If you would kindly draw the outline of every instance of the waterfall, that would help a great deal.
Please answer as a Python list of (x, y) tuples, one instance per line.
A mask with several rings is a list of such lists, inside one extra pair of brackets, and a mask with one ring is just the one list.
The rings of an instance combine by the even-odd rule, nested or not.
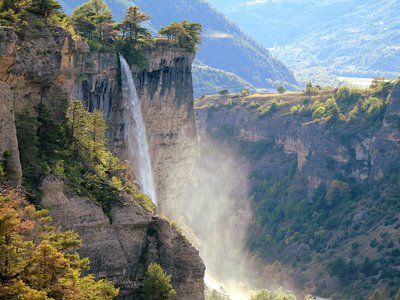
[(120, 53), (119, 57), (121, 66), (122, 90), (124, 105), (124, 113), (125, 131), (128, 150), (128, 159), (137, 177), (137, 180), (145, 194), (150, 197), (152, 201), (156, 204), (156, 196), (153, 177), (145, 124), (144, 123), (139, 99), (130, 67), (124, 57)]

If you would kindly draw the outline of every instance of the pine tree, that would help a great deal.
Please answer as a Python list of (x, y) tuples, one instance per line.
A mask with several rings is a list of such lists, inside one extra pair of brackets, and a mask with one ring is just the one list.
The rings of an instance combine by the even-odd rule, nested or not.
[(170, 299), (174, 299), (176, 295), (176, 291), (175, 291), (170, 283), (171, 279), (171, 275), (168, 275), (159, 264), (155, 263), (151, 263), (148, 267), (146, 274), (146, 278), (143, 285), (143, 299), (148, 300)]
[(110, 283), (103, 280), (95, 281), (92, 275), (81, 277), (81, 271), (88, 268), (89, 259), (81, 259), (76, 251), (81, 244), (77, 234), (72, 231), (59, 233), (50, 225), (51, 219), (45, 210), (38, 211), (31, 205), (26, 206), (18, 199), (0, 194), (0, 299), (64, 299), (68, 300), (79, 299), (112, 299), (118, 294), (118, 290)]
[(74, 10), (72, 15), (72, 19), (77, 29), (82, 35), (90, 40), (105, 41), (111, 37), (113, 24), (112, 15), (111, 11), (103, 0), (90, 0), (90, 1), (79, 6)]
[(15, 8), (13, 1), (14, 0), (3, 0), (1, 4), (0, 5), (0, 12), (6, 11), (10, 9), (14, 10)]
[(37, 135), (39, 139), (39, 157), (44, 158), (52, 158), (56, 152), (60, 150), (60, 141), (63, 133), (59, 124), (54, 120), (52, 111), (44, 103), (40, 102), (35, 108), (37, 115), (37, 120), (38, 126), (37, 131)]
[(188, 50), (192, 52), (197, 52), (197, 45), (201, 43), (201, 25), (197, 23), (193, 23), (184, 21), (180, 23), (174, 22), (165, 27), (161, 28), (159, 31), (160, 34), (165, 36), (171, 39), (175, 39), (179, 46)]
[(149, 36), (149, 32), (145, 29), (140, 26), (140, 23), (144, 22), (150, 19), (150, 16), (145, 13), (141, 12), (138, 6), (129, 7), (125, 16), (123, 20), (119, 25), (122, 31), (122, 37), (126, 38), (132, 42), (132, 43), (136, 43), (140, 35), (145, 36)]
[(106, 135), (106, 125), (103, 118), (102, 113), (98, 111), (90, 113), (88, 120), (87, 135), (88, 140), (87, 142), (89, 146), (91, 153), (98, 154), (100, 149), (106, 148), (105, 133)]
[(86, 133), (86, 126), (89, 114), (84, 107), (81, 101), (77, 100), (74, 100), (69, 102), (69, 103), (66, 115), (67, 120), (67, 124), (70, 130), (69, 133), (71, 142), (73, 143), (78, 141), (84, 137)]
[(45, 18), (47, 18), (54, 14), (58, 12), (62, 9), (62, 6), (55, 0), (32, 0), (32, 3), (30, 7), (30, 10), (34, 13), (44, 17)]

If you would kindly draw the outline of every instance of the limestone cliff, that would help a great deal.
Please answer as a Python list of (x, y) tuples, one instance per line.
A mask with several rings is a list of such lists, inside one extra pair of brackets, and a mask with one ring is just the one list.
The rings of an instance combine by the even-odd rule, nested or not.
[[(264, 259), (266, 263), (280, 262), (295, 281), (300, 291), (333, 299), (363, 299), (380, 286), (385, 286), (393, 296), (397, 289), (393, 283), (398, 273), (392, 266), (398, 255), (400, 222), (400, 156), (399, 122), (400, 118), (400, 80), (383, 84), (385, 89), (352, 90), (358, 97), (342, 102), (336, 90), (324, 90), (314, 94), (295, 93), (241, 97), (235, 94), (208, 96), (196, 100), (196, 114), (201, 136), (208, 136), (227, 145), (250, 165), (250, 196), (254, 210), (254, 222), (249, 233), (249, 248)], [(336, 113), (327, 118), (317, 118), (311, 109), (320, 106), (328, 100), (337, 102)], [(376, 108), (367, 111), (369, 101), (376, 101)], [(335, 271), (334, 265), (343, 261), (343, 265)]]
[(149, 66), (137, 74), (138, 93), (142, 103), (142, 108), (147, 130), (158, 199), (160, 204), (159, 210), (175, 218), (181, 217), (182, 204), (177, 202), (184, 187), (188, 176), (193, 168), (198, 147), (197, 134), (193, 106), (193, 95), (191, 66), (195, 55), (188, 51), (161, 44), (156, 51), (148, 50), (146, 55)]
[[(2, 84), (0, 108), (4, 112), (6, 126), (14, 126), (11, 113), (13, 104), (16, 112), (30, 110), (40, 102), (47, 104), (59, 118), (64, 114), (67, 101), (71, 99), (81, 99), (89, 111), (96, 109), (102, 111), (107, 122), (110, 147), (121, 159), (125, 158), (125, 136), (123, 114), (124, 105), (120, 89), (120, 73), (117, 53), (100, 53), (90, 52), (86, 43), (73, 40), (70, 34), (57, 27), (41, 28), (16, 35), (12, 30), (0, 28), (0, 81), (6, 82), (13, 92), (13, 98)], [(109, 277), (121, 288), (121, 298), (136, 299), (146, 265), (153, 261), (159, 262), (172, 276), (172, 282), (178, 293), (179, 299), (204, 299), (204, 266), (196, 249), (166, 221), (150, 215), (139, 206), (125, 199), (128, 205), (114, 204), (109, 217), (104, 214), (100, 208), (86, 199), (64, 194), (63, 183), (53, 178), (45, 178), (42, 187), (43, 195), (42, 204), (49, 209), (55, 221), (61, 228), (78, 230), (83, 240), (82, 254), (89, 257), (92, 262), (92, 271), (100, 278)], [(174, 47), (156, 46), (145, 51), (149, 67), (136, 70), (137, 84), (148, 128), (148, 136), (159, 198), (170, 199), (179, 191), (167, 189), (172, 180), (183, 181), (185, 176), (180, 171), (189, 172), (191, 167), (189, 159), (194, 152), (196, 131), (194, 120), (191, 75), (192, 54)], [(15, 133), (15, 128), (4, 131), (2, 126), (0, 130), (1, 149), (17, 151)], [(21, 174), (17, 158), (14, 167)], [(4, 148), (3, 139), (11, 142)], [(186, 140), (187, 135), (191, 137), (190, 142)]]
[(200, 279), (204, 273), (204, 267), (198, 253), (182, 235), (172, 228), (170, 224), (162, 219), (150, 215), (132, 199), (127, 196), (118, 203), (114, 203), (108, 218), (100, 207), (88, 199), (71, 195), (66, 195), (63, 186), (63, 182), (53, 177), (48, 177), (43, 180), (42, 188), (43, 196), (41, 204), (49, 210), (57, 227), (64, 230), (73, 229), (77, 231), (84, 243), (80, 251), (80, 255), (91, 258), (91, 270), (97, 278), (108, 278), (116, 283), (121, 289), (118, 299), (139, 299), (140, 293), (140, 284), (144, 278), (144, 270), (148, 264), (155, 261), (160, 263), (169, 274), (173, 274), (172, 283), (177, 290), (179, 299), (203, 299), (202, 293), (198, 292), (205, 287)]
[(1, 154), (0, 161), (3, 165), (8, 178), (16, 184), (21, 184), (22, 175), (21, 172), (21, 167), (19, 159), (19, 155), (18, 144), (15, 125), (14, 114), (13, 99), (10, 87), (6, 84), (0, 81), (0, 156)]
[[(358, 182), (363, 183), (380, 178), (394, 168), (393, 162), (398, 160), (398, 132), (396, 123), (400, 112), (399, 106), (400, 86), (399, 81), (392, 91), (383, 120), (374, 122), (374, 128), (362, 128), (360, 124), (345, 122), (338, 123), (313, 121), (309, 116), (305, 117), (294, 115), (289, 112), (290, 105), (282, 108), (277, 112), (266, 116), (261, 116), (259, 111), (238, 105), (221, 105), (216, 108), (204, 106), (204, 100), (198, 100), (196, 113), (201, 134), (209, 133), (219, 138), (233, 138), (237, 141), (249, 144), (259, 144), (261, 152), (252, 161), (254, 172), (262, 172), (263, 176), (274, 178), (285, 176), (295, 163), (296, 170), (295, 177), (305, 182), (310, 191), (317, 187), (320, 183), (325, 183), (339, 174), (344, 178), (352, 178)], [(220, 103), (225, 103), (227, 99), (218, 99)], [(249, 99), (249, 104), (253, 99), (260, 100), (255, 97)], [(316, 96), (313, 101), (317, 99), (321, 100), (320, 96)], [(327, 97), (331, 97), (335, 93), (331, 92)], [(385, 152), (385, 156), (380, 155)]]
[[(132, 66), (145, 122), (158, 201), (160, 206), (159, 211), (176, 218), (180, 216), (181, 205), (177, 202), (178, 196), (185, 184), (185, 180), (192, 170), (198, 146), (197, 135), (193, 106), (193, 95), (191, 66), (194, 58), (194, 54), (167, 44), (160, 43), (154, 48), (149, 48), (145, 51), (146, 65), (143, 69), (133, 65)], [(118, 83), (119, 77), (118, 58), (116, 54), (104, 54), (91, 53), (80, 56), (80, 67), (73, 91), (74, 98), (83, 100), (89, 110), (97, 109), (102, 111), (108, 123), (111, 147), (116, 154), (123, 159), (127, 158), (126, 134), (123, 113), (124, 105)]]

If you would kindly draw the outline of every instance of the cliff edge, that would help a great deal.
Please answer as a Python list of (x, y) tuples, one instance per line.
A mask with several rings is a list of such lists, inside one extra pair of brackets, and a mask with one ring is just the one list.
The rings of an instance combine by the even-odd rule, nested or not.
[[(7, 124), (0, 129), (0, 151), (12, 151), (15, 172), (21, 178), (13, 109), (18, 113), (33, 109), (38, 103), (47, 104), (59, 120), (65, 113), (66, 104), (72, 99), (81, 99), (89, 111), (100, 110), (107, 122), (110, 148), (123, 159), (126, 148), (124, 126), (122, 115), (123, 106), (120, 88), (120, 73), (117, 53), (102, 53), (90, 52), (85, 42), (74, 40), (69, 33), (58, 27), (41, 28), (35, 36), (31, 35), (34, 30), (16, 35), (11, 29), (0, 28), (0, 81), (4, 81), (0, 94), (0, 108), (3, 112), (1, 121)], [(172, 277), (172, 283), (180, 299), (204, 299), (204, 265), (196, 249), (175, 229), (166, 221), (148, 213), (132, 199), (127, 196), (113, 205), (109, 215), (105, 214), (99, 206), (87, 199), (66, 192), (62, 180), (49, 176), (41, 181), (41, 205), (49, 209), (55, 223), (59, 228), (76, 230), (83, 240), (82, 255), (91, 258), (91, 271), (99, 278), (110, 278), (121, 288), (119, 299), (138, 299), (146, 266), (151, 262), (158, 262)], [(140, 70), (137, 74), (139, 91), (149, 90), (142, 85), (153, 82), (155, 73), (167, 74), (162, 78), (170, 76), (169, 85), (164, 79), (152, 88), (151, 96), (144, 92), (140, 95), (146, 113), (146, 122), (157, 181), (157, 186), (163, 195), (162, 188), (168, 182), (165, 178), (169, 164), (165, 154), (186, 157), (187, 142), (179, 140), (187, 134), (195, 134), (190, 67), (186, 67), (193, 58), (183, 51), (172, 47), (160, 48), (156, 47), (146, 51), (150, 69)], [(153, 125), (152, 114), (157, 115), (157, 110), (146, 108), (157, 102), (168, 115), (176, 117), (174, 122)], [(159, 141), (159, 136), (173, 133), (174, 139), (170, 146)], [(174, 72), (171, 66), (166, 73), (166, 66), (178, 65)], [(181, 88), (187, 92), (180, 98)], [(13, 92), (12, 97), (8, 85)]]

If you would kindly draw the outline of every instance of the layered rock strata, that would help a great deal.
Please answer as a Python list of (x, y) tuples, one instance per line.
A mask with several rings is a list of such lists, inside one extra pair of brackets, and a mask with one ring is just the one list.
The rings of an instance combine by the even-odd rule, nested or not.
[[(62, 118), (69, 99), (81, 99), (89, 111), (101, 110), (107, 122), (110, 148), (123, 160), (126, 156), (126, 134), (122, 114), (124, 107), (120, 89), (120, 74), (117, 53), (102, 53), (90, 52), (86, 43), (73, 40), (70, 34), (60, 28), (54, 27), (29, 30), (17, 36), (11, 29), (0, 28), (0, 81), (4, 81), (12, 90), (13, 98), (6, 86), (2, 85), (0, 109), (4, 111), (5, 125), (0, 128), (0, 149), (17, 151), (15, 129), (6, 129), (13, 125), (12, 114), (12, 104), (16, 112), (33, 111), (34, 106), (40, 102), (47, 104), (55, 113), (56, 118)], [(150, 215), (131, 200), (123, 201), (127, 206), (114, 204), (109, 217), (104, 214), (100, 207), (86, 199), (64, 194), (62, 182), (48, 177), (43, 183), (43, 205), (48, 208), (60, 228), (78, 230), (84, 243), (81, 253), (92, 261), (91, 269), (99, 278), (110, 277), (121, 289), (121, 299), (136, 299), (146, 266), (153, 261), (159, 262), (172, 276), (172, 281), (180, 299), (204, 299), (204, 266), (196, 249), (166, 221)], [(197, 139), (194, 119), (191, 77), (191, 63), (194, 57), (191, 53), (166, 45), (158, 45), (146, 51), (147, 67), (140, 69), (133, 66), (146, 123), (158, 193), (163, 209), (179, 192), (179, 184), (171, 188), (174, 182), (182, 183), (192, 166), (190, 159), (195, 151)], [(15, 172), (21, 174), (16, 154)]]
[(0, 81), (0, 161), (2, 168), (6, 175), (13, 183), (17, 185), (21, 184), (22, 174), (19, 156), (18, 143), (14, 116), (13, 99), (10, 87), (5, 83)]

